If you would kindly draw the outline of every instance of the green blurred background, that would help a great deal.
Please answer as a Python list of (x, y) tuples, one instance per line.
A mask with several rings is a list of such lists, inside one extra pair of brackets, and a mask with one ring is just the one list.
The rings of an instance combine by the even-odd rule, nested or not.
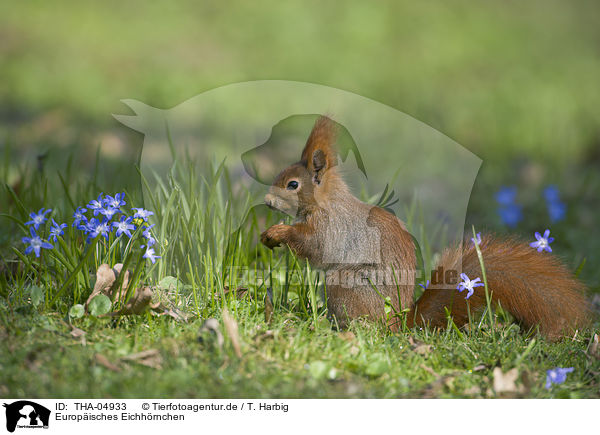
[[(485, 160), (470, 204), (470, 223), (504, 230), (495, 211), (494, 192), (503, 184), (517, 184), (521, 202), (530, 207), (519, 230), (527, 235), (548, 225), (539, 199), (544, 184), (558, 184), (570, 208), (560, 236), (575, 265), (584, 257), (593, 258), (600, 249), (588, 233), (595, 230), (599, 187), (600, 139), (600, 6), (597, 1), (540, 1), (317, 2), (247, 1), (212, 2), (60, 1), (1, 2), (0, 9), (0, 139), (17, 150), (44, 150), (75, 146), (93, 150), (99, 143), (107, 156), (123, 156), (123, 148), (138, 148), (143, 139), (115, 121), (110, 113), (130, 113), (118, 100), (129, 97), (159, 108), (169, 108), (208, 89), (235, 82), (260, 79), (279, 79), (312, 82), (347, 90), (385, 103), (436, 128)], [(599, 279), (594, 267), (587, 276)]]

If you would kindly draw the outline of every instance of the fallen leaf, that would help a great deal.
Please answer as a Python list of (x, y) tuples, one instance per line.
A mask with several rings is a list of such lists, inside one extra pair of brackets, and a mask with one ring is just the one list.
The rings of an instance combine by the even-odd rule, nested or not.
[(156, 349), (150, 349), (125, 356), (120, 359), (126, 361), (134, 362), (148, 367), (157, 369), (161, 369), (163, 360), (160, 352)]
[(517, 368), (514, 368), (504, 373), (500, 367), (495, 367), (493, 371), (493, 388), (497, 395), (501, 395), (523, 393), (525, 392), (525, 387), (522, 385), (517, 386), (516, 383), (517, 379), (519, 379), (519, 372)]
[[(90, 302), (99, 294), (103, 294), (112, 299), (114, 290), (113, 288), (120, 273), (123, 265), (119, 263), (112, 268), (107, 264), (100, 265), (96, 273), (96, 282), (93, 290), (86, 302), (85, 306), (86, 310)], [(128, 284), (130, 272), (128, 270), (124, 278), (122, 288)]]
[(235, 353), (238, 358), (241, 358), (242, 356), (239, 339), (238, 325), (234, 318), (230, 315), (227, 309), (225, 308), (222, 313), (224, 325), (228, 335), (231, 341)]
[(488, 368), (485, 364), (478, 364), (471, 370), (474, 372), (480, 371), (484, 370)]
[(110, 370), (115, 372), (119, 372), (121, 371), (120, 367), (119, 367), (108, 360), (104, 355), (97, 353), (94, 355), (94, 359), (97, 364), (101, 365)]
[(105, 312), (100, 314), (105, 316), (136, 315), (142, 314), (149, 308), (153, 308), (160, 305), (153, 305), (152, 301), (154, 293), (150, 287), (137, 288), (126, 302), (127, 290), (131, 273), (128, 269), (124, 275), (119, 290), (118, 286), (119, 278), (124, 264), (118, 263), (111, 268), (108, 264), (103, 264), (99, 266), (96, 275), (96, 281), (94, 288), (85, 305), (86, 312), (88, 311), (90, 303), (99, 295), (105, 295), (114, 304), (120, 304), (121, 308), (112, 312)]
[(143, 313), (149, 308), (152, 301), (153, 295), (152, 290), (148, 287), (144, 287), (140, 289), (138, 288), (130, 298), (121, 309), (108, 314), (110, 316), (129, 315), (133, 314), (138, 315)]
[(79, 338), (82, 345), (85, 346), (87, 345), (85, 334), (86, 336), (86, 332), (78, 328), (74, 327), (73, 327), (70, 333), (70, 334), (73, 338), (77, 339)]
[(70, 333), (71, 336), (75, 338), (77, 338), (84, 337), (86, 334), (86, 332), (78, 328), (74, 327), (73, 327)]
[(208, 318), (203, 324), (200, 329), (200, 334), (198, 338), (200, 343), (204, 343), (207, 334), (215, 335), (213, 336), (216, 337), (216, 343), (218, 348), (221, 349), (224, 343), (223, 335), (220, 329), (218, 320), (214, 318)]
[(413, 337), (409, 337), (408, 341), (411, 346), (411, 349), (416, 353), (421, 355), (425, 355), (431, 353), (432, 347), (432, 345), (427, 344), (418, 340), (414, 340), (414, 338)]
[(464, 394), (471, 396), (480, 395), (481, 393), (481, 388), (478, 386), (474, 385), (464, 390)]

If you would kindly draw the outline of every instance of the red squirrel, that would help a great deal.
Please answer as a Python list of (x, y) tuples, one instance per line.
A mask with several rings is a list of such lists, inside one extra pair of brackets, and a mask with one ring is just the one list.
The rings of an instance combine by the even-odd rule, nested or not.
[[(408, 326), (428, 324), (433, 327), (445, 327), (447, 323), (447, 309), (458, 326), (468, 324), (468, 310), (474, 313), (486, 306), (485, 287), (478, 287), (468, 300), (454, 286), (444, 289), (427, 289), (414, 304), (413, 297), (416, 261), (414, 240), (400, 219), (382, 208), (364, 203), (352, 194), (337, 169), (338, 156), (335, 148), (337, 125), (330, 119), (322, 115), (316, 122), (298, 162), (285, 169), (276, 177), (265, 198), (265, 205), (296, 217), (294, 223), (273, 225), (261, 234), (261, 242), (271, 249), (285, 243), (298, 257), (308, 259), (310, 265), (326, 270), (326, 289), (328, 313), (343, 329), (349, 320), (364, 316), (376, 319), (385, 319), (384, 299), (388, 297), (396, 312), (408, 310), (406, 319)], [(498, 238), (491, 235), (483, 235), (480, 244), (487, 275), (487, 280), (493, 303), (499, 303), (527, 329), (538, 326), (541, 333), (553, 340), (588, 324), (591, 318), (591, 311), (583, 293), (584, 287), (556, 257), (545, 252), (541, 253), (515, 238)], [(474, 244), (469, 241), (458, 248), (445, 250), (439, 264), (446, 270), (462, 271), (471, 279), (481, 276), (481, 269)], [(384, 277), (375, 284), (373, 278)]]

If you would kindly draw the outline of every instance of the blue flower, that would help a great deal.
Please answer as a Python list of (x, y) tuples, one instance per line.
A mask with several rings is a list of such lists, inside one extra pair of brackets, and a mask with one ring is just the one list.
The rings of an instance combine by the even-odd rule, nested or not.
[(547, 375), (545, 388), (550, 389), (553, 384), (560, 384), (565, 382), (567, 374), (574, 371), (574, 367), (564, 368), (557, 367), (553, 369), (547, 370)]
[(73, 215), (74, 221), (72, 225), (74, 227), (81, 229), (82, 224), (80, 223), (83, 221), (84, 226), (87, 222), (87, 218), (84, 213), (86, 212), (86, 208), (84, 207), (78, 207), (74, 213)]
[(503, 223), (510, 227), (515, 227), (522, 219), (522, 214), (521, 207), (517, 204), (511, 204), (499, 208), (498, 211), (499, 214)]
[(544, 196), (546, 200), (547, 204), (547, 208), (550, 219), (552, 223), (557, 222), (565, 218), (566, 213), (566, 205), (560, 200), (560, 196), (559, 191), (557, 187), (553, 185), (548, 185), (544, 190)]
[(544, 196), (547, 202), (553, 202), (560, 201), (560, 196), (558, 188), (554, 185), (548, 185), (544, 190)]
[(93, 239), (99, 235), (101, 235), (108, 239), (108, 233), (111, 231), (110, 226), (108, 220), (105, 219), (100, 223), (97, 225), (95, 229), (90, 235)]
[(547, 203), (547, 208), (550, 219), (553, 224), (559, 221), (563, 220), (566, 214), (566, 206), (563, 202), (557, 201)]
[(425, 290), (427, 290), (428, 287), (430, 283), (429, 279), (428, 281), (427, 279), (426, 284), (417, 284), (420, 286)]
[(122, 235), (122, 234), (126, 234), (130, 239), (132, 237), (131, 230), (135, 230), (135, 225), (131, 224), (132, 218), (130, 217), (122, 216), (120, 222), (112, 222), (112, 226), (116, 228), (116, 236), (118, 237)]
[(92, 218), (85, 222), (84, 228), (83, 226), (82, 230), (89, 234), (96, 230), (96, 228), (99, 224), (99, 223), (98, 219), (94, 218)]
[(471, 297), (474, 292), (474, 288), (477, 287), (484, 286), (484, 284), (480, 282), (480, 278), (477, 278), (471, 281), (465, 273), (461, 273), (460, 276), (463, 281), (458, 284), (457, 289), (460, 293), (461, 292), (466, 289), (468, 293), (465, 299)]
[[(147, 258), (151, 260), (152, 264), (154, 264), (155, 263), (157, 258), (162, 258), (159, 256), (155, 255), (155, 253), (154, 249), (147, 246), (146, 248), (146, 252), (144, 253), (143, 258)], [(144, 245), (142, 245), (141, 248), (144, 248)]]
[(548, 228), (544, 233), (543, 238), (539, 232), (535, 232), (535, 236), (537, 240), (536, 242), (530, 242), (530, 246), (537, 249), (538, 252), (545, 250), (548, 252), (552, 252), (550, 245), (554, 240), (555, 238), (549, 237), (550, 231)]
[(33, 228), (30, 228), (31, 237), (23, 237), (22, 242), (30, 245), (25, 249), (25, 254), (29, 254), (33, 251), (35, 253), (36, 257), (40, 257), (40, 253), (42, 248), (47, 249), (53, 249), (53, 245), (49, 243), (42, 240), (35, 232)]
[(122, 206), (127, 204), (124, 200), (125, 193), (118, 193), (113, 197), (106, 195), (104, 202), (105, 206), (111, 208), (118, 209)]
[(147, 221), (148, 217), (149, 217), (154, 214), (152, 211), (149, 211), (142, 208), (134, 208), (132, 209), (137, 211), (136, 212), (134, 215), (134, 218), (140, 218), (144, 220), (145, 221)]
[(472, 243), (475, 245), (481, 245), (481, 232), (477, 233), (475, 238), (471, 238)]
[(56, 242), (58, 237), (64, 234), (64, 233), (63, 229), (67, 227), (67, 223), (60, 224), (60, 225), (56, 223), (54, 219), (52, 219), (52, 226), (50, 230), (50, 233), (49, 238), (53, 238), (53, 241)]
[(107, 220), (111, 220), (114, 215), (121, 212), (120, 211), (120, 210), (116, 208), (108, 207), (102, 208), (98, 211), (105, 216)]
[(503, 187), (496, 193), (495, 197), (497, 202), (502, 205), (511, 205), (514, 201), (516, 197), (517, 192), (516, 187), (512, 186), (510, 187)]
[(155, 238), (152, 235), (150, 231), (152, 227), (156, 226), (153, 224), (145, 229), (142, 234), (144, 238), (146, 238), (148, 245), (149, 246), (153, 246), (156, 242)]
[(46, 214), (51, 212), (51, 209), (44, 210), (44, 208), (41, 208), (37, 214), (32, 212), (30, 215), (31, 221), (25, 223), (25, 225), (33, 225), (34, 229), (37, 231), (39, 228), (47, 219), (45, 216)]
[(109, 223), (106, 219), (101, 222), (95, 218), (91, 218), (88, 222), (85, 230), (88, 235), (87, 243), (88, 243), (93, 239), (100, 235), (101, 235), (108, 239), (108, 234), (110, 231), (110, 227)]
[(104, 207), (104, 203), (103, 194), (101, 193), (96, 200), (92, 200), (88, 205), (88, 209), (92, 211), (93, 211), (94, 216), (97, 216), (101, 211)]

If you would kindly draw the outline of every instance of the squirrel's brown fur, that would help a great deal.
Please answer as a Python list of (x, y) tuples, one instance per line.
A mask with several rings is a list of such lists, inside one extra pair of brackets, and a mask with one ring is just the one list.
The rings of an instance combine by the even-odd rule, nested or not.
[[(327, 117), (320, 117), (313, 128), (299, 161), (278, 174), (265, 199), (267, 205), (296, 217), (294, 225), (276, 224), (261, 234), (261, 242), (271, 248), (285, 244), (300, 257), (305, 258), (314, 266), (326, 270), (326, 282), (328, 311), (342, 327), (351, 319), (363, 316), (384, 318), (384, 298), (389, 297), (396, 310), (409, 309), (408, 322), (442, 327), (447, 324), (446, 308), (451, 314), (455, 322), (460, 325), (468, 323), (467, 303), (463, 294), (455, 290), (456, 282), (451, 288), (426, 290), (415, 306), (413, 302), (414, 277), (416, 263), (414, 242), (401, 220), (381, 208), (366, 204), (354, 197), (337, 171), (337, 153), (333, 147), (336, 139), (336, 124)], [(511, 238), (499, 239), (489, 236), (482, 236), (481, 248), (492, 300), (511, 313), (526, 328), (538, 327), (551, 340), (586, 324), (591, 317), (589, 307), (582, 293), (584, 287), (555, 256), (547, 253), (539, 253), (528, 245)], [(471, 278), (481, 276), (481, 269), (473, 244), (469, 242), (463, 248), (446, 250), (439, 265), (445, 270), (461, 271)], [(469, 308), (473, 314), (486, 305), (485, 292), (481, 286), (469, 299)]]

